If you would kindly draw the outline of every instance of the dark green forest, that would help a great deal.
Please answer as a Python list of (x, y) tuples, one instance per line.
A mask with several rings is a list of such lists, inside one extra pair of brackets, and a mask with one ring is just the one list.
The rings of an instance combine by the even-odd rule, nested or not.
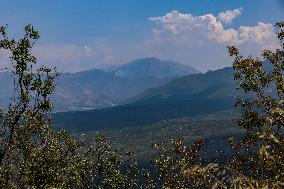
[[(281, 48), (274, 51), (264, 50), (261, 58), (246, 57), (241, 54), (236, 46), (228, 46), (228, 53), (233, 59), (232, 67), (204, 74), (196, 74), (176, 79), (161, 87), (150, 89), (138, 96), (136, 101), (128, 105), (122, 105), (111, 109), (93, 110), (85, 112), (69, 112), (52, 114), (53, 103), (51, 97), (56, 87), (56, 79), (59, 75), (56, 69), (37, 65), (37, 58), (31, 53), (39, 37), (39, 32), (29, 25), (24, 28), (24, 36), (19, 38), (11, 37), (7, 26), (0, 27), (0, 49), (10, 52), (11, 67), (5, 71), (10, 74), (14, 84), (14, 91), (9, 106), (0, 110), (0, 188), (42, 189), (61, 188), (83, 189), (94, 188), (160, 188), (171, 189), (206, 188), (284, 188), (284, 139), (283, 135), (284, 115), (284, 75), (284, 22), (277, 22), (275, 28)], [(213, 82), (214, 74), (218, 75), (217, 80), (222, 82)], [(160, 92), (170, 98), (160, 98)], [(181, 94), (172, 94), (178, 88)], [(204, 109), (205, 105), (209, 105), (212, 109)], [(85, 121), (79, 122), (78, 116)], [(191, 106), (190, 112), (186, 107)], [(127, 119), (129, 124), (124, 124)]]

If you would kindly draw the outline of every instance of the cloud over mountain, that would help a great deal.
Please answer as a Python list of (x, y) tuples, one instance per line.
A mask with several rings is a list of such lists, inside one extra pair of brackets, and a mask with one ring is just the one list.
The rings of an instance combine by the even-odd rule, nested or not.
[[(148, 49), (155, 51), (159, 54), (165, 53), (172, 56), (177, 57), (177, 61), (184, 62), (178, 58), (187, 59), (200, 63), (198, 65), (194, 65), (196, 68), (201, 69), (218, 67), (229, 66), (226, 51), (226, 45), (237, 45), (243, 53), (258, 56), (257, 52), (267, 48), (270, 49), (276, 49), (279, 45), (272, 24), (259, 22), (253, 26), (239, 26), (238, 28), (230, 27), (225, 27), (222, 22), (228, 22), (233, 20), (237, 16), (241, 14), (241, 9), (233, 9), (235, 10), (222, 12), (217, 16), (210, 13), (198, 16), (195, 16), (190, 13), (182, 13), (176, 10), (169, 12), (162, 16), (151, 17), (148, 19), (156, 24), (156, 26), (153, 30), (153, 39), (147, 41)], [(216, 65), (211, 67), (210, 64), (214, 64)]]
[(251, 44), (252, 43), (259, 45), (264, 48), (277, 47), (278, 43), (274, 34), (272, 24), (266, 23), (258, 22), (256, 26), (240, 26), (238, 29), (230, 28), (225, 29), (221, 21), (225, 21), (225, 15), (231, 15), (226, 19), (231, 21), (234, 16), (233, 16), (236, 9), (232, 11), (221, 12), (219, 15), (221, 14), (223, 18), (216, 17), (212, 14), (207, 14), (199, 16), (194, 16), (189, 13), (184, 14), (179, 12), (175, 10), (166, 14), (166, 15), (158, 17), (150, 17), (149, 20), (157, 23), (161, 25), (160, 31), (156, 29), (156, 34), (167, 33), (177, 37), (184, 36), (182, 37), (194, 38), (204, 40), (204, 39), (213, 41), (219, 43), (239, 45)]

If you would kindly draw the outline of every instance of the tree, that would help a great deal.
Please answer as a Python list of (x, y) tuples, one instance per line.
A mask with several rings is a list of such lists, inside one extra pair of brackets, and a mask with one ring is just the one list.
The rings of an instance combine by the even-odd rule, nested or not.
[(25, 27), (25, 33), (24, 37), (18, 40), (9, 37), (7, 33), (7, 27), (0, 27), (0, 31), (2, 38), (0, 41), (0, 49), (4, 49), (10, 52), (11, 68), (7, 70), (12, 74), (14, 81), (14, 96), (8, 109), (0, 111), (0, 188), (85, 188), (129, 188), (138, 187), (140, 173), (133, 158), (132, 154), (127, 154), (119, 153), (111, 148), (105, 138), (101, 136), (97, 136), (93, 141), (93, 145), (88, 145), (83, 141), (76, 139), (63, 130), (57, 131), (51, 127), (51, 118), (47, 114), (52, 108), (50, 97), (55, 87), (54, 81), (57, 76), (56, 69), (52, 69), (42, 66), (35, 69), (37, 60), (31, 53), (32, 48), (39, 37), (39, 32), (34, 30), (33, 26), (29, 25)]
[(239, 186), (246, 187), (268, 187), (279, 188), (284, 186), (284, 139), (283, 135), (284, 119), (284, 77), (283, 73), (284, 69), (284, 22), (280, 22), (275, 25), (277, 32), (278, 39), (280, 40), (280, 49), (276, 49), (274, 52), (270, 50), (264, 50), (262, 53), (262, 60), (250, 57), (244, 58), (236, 47), (228, 47), (230, 55), (234, 57), (233, 67), (235, 70), (234, 78), (239, 82), (239, 87), (248, 97), (244, 99), (238, 99), (236, 105), (243, 109), (239, 125), (247, 130), (246, 136), (238, 144), (231, 138), (231, 144), (236, 149), (237, 155), (231, 166), (237, 171), (243, 173), (235, 181)]
[(46, 113), (51, 110), (52, 104), (49, 97), (54, 89), (54, 80), (57, 75), (55, 71), (44, 66), (39, 67), (34, 72), (34, 67), (36, 64), (36, 59), (31, 53), (32, 49), (40, 34), (29, 25), (25, 27), (25, 33), (24, 37), (18, 40), (14, 39), (10, 39), (7, 33), (7, 27), (1, 27), (0, 32), (2, 36), (0, 43), (0, 48), (10, 52), (11, 68), (8, 69), (13, 76), (14, 80), (14, 96), (7, 110), (1, 110), (0, 125), (1, 132), (0, 167), (0, 181), (1, 188), (27, 188), (32, 187), (41, 188), (45, 188), (62, 184), (64, 179), (60, 174), (66, 172), (69, 158), (74, 152), (78, 144), (64, 131), (57, 132), (53, 131), (50, 125), (50, 119)]

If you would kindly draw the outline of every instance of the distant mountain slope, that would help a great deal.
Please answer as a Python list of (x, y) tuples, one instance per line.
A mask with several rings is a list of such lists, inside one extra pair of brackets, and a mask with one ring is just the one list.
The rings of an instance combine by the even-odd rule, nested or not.
[(172, 61), (163, 61), (158, 59), (154, 57), (152, 57), (148, 58), (138, 59), (131, 62), (120, 67), (114, 71), (114, 74), (125, 78), (141, 78), (150, 77), (162, 79), (163, 78), (170, 78), (178, 76), (183, 76), (193, 74), (200, 73), (199, 71), (194, 68), (190, 66), (185, 65)]
[[(75, 73), (62, 73), (56, 81), (56, 87), (52, 99), (54, 103), (55, 111), (66, 111), (77, 110), (96, 109), (115, 106), (119, 104), (128, 103), (129, 99), (150, 88), (160, 86), (170, 81), (178, 76), (188, 75), (197, 72), (194, 68), (170, 61), (164, 61), (154, 58), (144, 58), (129, 63), (117, 68), (115, 71), (106, 71), (97, 69)], [(12, 95), (12, 78), (8, 79), (7, 73), (0, 73), (0, 85), (2, 86), (0, 89), (0, 106), (7, 106), (8, 99), (6, 97)], [(128, 73), (125, 75), (119, 75), (118, 72)], [(6, 81), (11, 80), (11, 83)]]
[(140, 95), (138, 95), (136, 101), (127, 105), (104, 109), (78, 112), (73, 112), (59, 113), (55, 115), (54, 122), (57, 127), (63, 127), (73, 131), (79, 130), (92, 131), (102, 129), (119, 128), (124, 127), (141, 126), (153, 123), (161, 120), (181, 117), (186, 116), (197, 116), (232, 109), (234, 104), (236, 94), (233, 77), (233, 68), (225, 68), (215, 71), (209, 72), (205, 74), (196, 74), (176, 79), (161, 87), (150, 89)]
[(235, 97), (235, 83), (233, 79), (233, 69), (228, 67), (223, 69), (208, 72), (204, 74), (196, 74), (188, 76), (175, 79), (167, 84), (163, 86), (149, 89), (133, 98), (136, 104), (139, 103), (151, 103), (151, 101), (165, 100), (172, 97), (177, 96), (186, 96), (190, 95), (197, 96), (194, 98), (214, 98), (231, 97)]

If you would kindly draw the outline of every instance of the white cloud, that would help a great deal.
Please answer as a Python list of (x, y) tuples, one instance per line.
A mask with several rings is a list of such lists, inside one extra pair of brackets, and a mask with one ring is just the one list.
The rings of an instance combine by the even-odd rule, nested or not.
[(224, 12), (220, 12), (218, 15), (219, 20), (225, 23), (231, 23), (237, 16), (241, 15), (242, 11), (242, 8), (238, 8), (233, 10), (228, 10)]
[(172, 11), (164, 16), (158, 17), (151, 17), (148, 19), (152, 21), (161, 24), (161, 30), (155, 29), (155, 34), (166, 33), (175, 35), (193, 37), (206, 38), (219, 43), (224, 43), (228, 44), (241, 45), (248, 43), (255, 43), (264, 47), (270, 47), (274, 45), (277, 46), (277, 41), (275, 37), (272, 24), (259, 22), (256, 26), (240, 26), (238, 29), (230, 28), (225, 29), (222, 24), (220, 20), (212, 14), (208, 14), (200, 16), (194, 16), (189, 13), (187, 14), (180, 13), (177, 11)]
[(148, 53), (152, 53), (153, 55), (171, 59), (175, 58), (184, 63), (190, 61), (193, 66), (202, 70), (218, 68), (231, 65), (226, 50), (226, 45), (237, 45), (244, 54), (250, 54), (258, 56), (258, 52), (266, 48), (273, 49), (279, 47), (279, 44), (274, 33), (272, 24), (259, 22), (254, 26), (241, 26), (238, 28), (225, 28), (219, 18), (211, 14), (207, 14), (199, 16), (194, 16), (189, 13), (181, 13), (175, 10), (163, 16), (151, 17), (148, 19), (159, 25), (154, 30), (152, 39), (147, 40), (145, 43)]

